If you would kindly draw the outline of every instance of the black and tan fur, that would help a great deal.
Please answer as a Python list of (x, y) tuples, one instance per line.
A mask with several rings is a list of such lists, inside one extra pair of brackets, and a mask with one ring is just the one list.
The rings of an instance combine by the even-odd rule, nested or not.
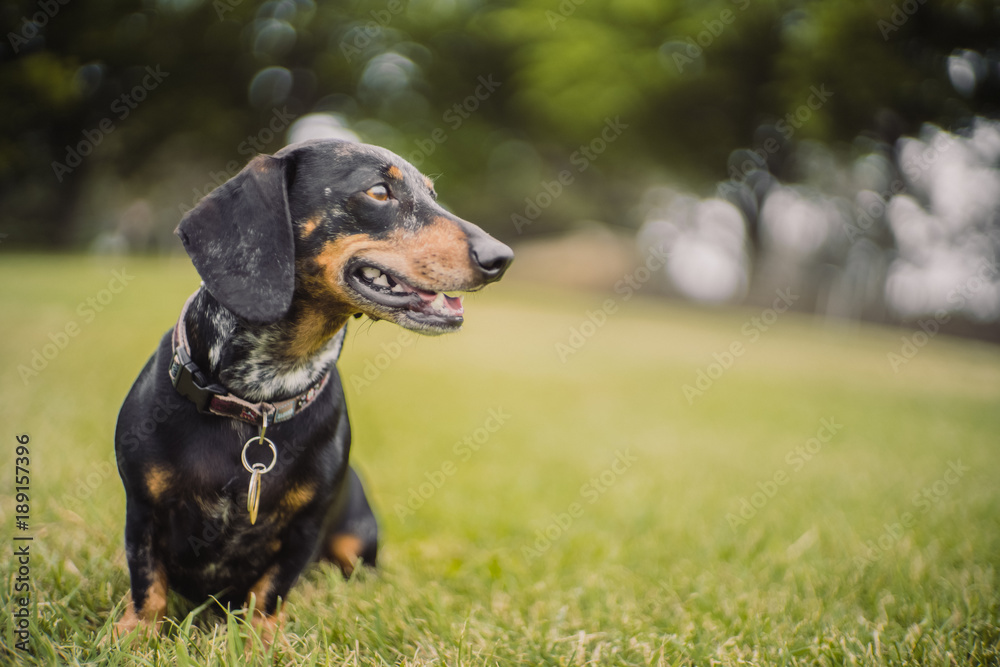
[[(438, 206), (432, 183), (398, 156), (377, 147), (338, 141), (312, 141), (287, 147), (273, 156), (257, 156), (235, 177), (211, 193), (183, 218), (177, 231), (204, 282), (187, 312), (186, 324), (193, 360), (210, 381), (249, 401), (278, 401), (300, 394), (332, 368), (332, 378), (315, 403), (290, 420), (269, 426), (267, 434), (280, 451), (274, 470), (263, 476), (259, 518), (252, 526), (246, 509), (249, 474), (239, 459), (244, 442), (259, 432), (252, 424), (201, 412), (173, 388), (167, 371), (173, 351), (169, 332), (139, 375), (121, 409), (116, 434), (118, 462), (127, 497), (125, 540), (132, 589), (126, 613), (117, 626), (117, 634), (158, 624), (164, 615), (169, 589), (197, 602), (216, 595), (222, 603), (238, 606), (253, 601), (261, 624), (273, 631), (276, 609), (307, 564), (319, 558), (333, 560), (349, 575), (359, 560), (374, 566), (378, 547), (377, 524), (358, 477), (348, 464), (351, 438), (343, 389), (335, 367), (348, 319), (359, 314), (395, 322), (418, 332), (436, 334), (460, 328), (463, 314), (455, 299), (431, 298), (435, 293), (475, 290), (500, 278), (513, 257), (508, 247)], [(375, 274), (392, 292), (367, 277)]]

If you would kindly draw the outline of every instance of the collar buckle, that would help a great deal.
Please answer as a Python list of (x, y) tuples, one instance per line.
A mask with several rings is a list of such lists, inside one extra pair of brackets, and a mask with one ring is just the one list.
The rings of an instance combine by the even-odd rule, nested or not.
[(224, 387), (207, 383), (199, 368), (191, 358), (186, 349), (179, 346), (175, 351), (169, 371), (172, 384), (179, 393), (193, 402), (200, 413), (207, 413), (213, 396), (224, 395), (228, 392)]

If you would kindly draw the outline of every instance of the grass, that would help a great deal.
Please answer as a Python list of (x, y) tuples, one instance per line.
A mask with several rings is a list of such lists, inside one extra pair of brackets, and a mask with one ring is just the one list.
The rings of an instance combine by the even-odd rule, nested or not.
[[(0, 349), (6, 446), (1, 449), (0, 534), (10, 546), (13, 534), (30, 535), (31, 649), (38, 664), (163, 665), (285, 664), (308, 665), (683, 665), (1000, 664), (1000, 438), (1000, 349), (936, 336), (895, 373), (886, 354), (900, 351), (902, 331), (872, 327), (830, 329), (808, 317), (786, 312), (753, 343), (740, 330), (759, 310), (708, 311), (636, 297), (626, 302), (563, 364), (556, 350), (606, 297), (539, 289), (511, 280), (467, 300), (468, 324), (458, 336), (408, 339), (393, 325), (353, 322), (341, 363), (354, 429), (353, 459), (365, 477), (383, 526), (382, 568), (345, 583), (329, 566), (312, 567), (289, 596), (285, 641), (247, 661), (243, 642), (254, 641), (240, 618), (172, 598), (170, 623), (158, 637), (118, 648), (102, 643), (128, 586), (122, 542), (125, 497), (113, 466), (112, 433), (118, 408), (132, 380), (198, 280), (185, 258), (161, 260), (6, 256), (0, 268), (3, 314)], [(30, 530), (15, 532), (14, 437), (30, 435)], [(14, 648), (12, 591), (19, 566), (9, 545), (0, 551), (5, 579), (0, 655), (32, 661)], [(736, 340), (746, 351), (701, 395), (689, 402), (682, 391)], [(71, 321), (80, 329), (38, 375), (22, 381), (17, 370)], [(88, 321), (87, 305), (124, 266), (129, 284)]]

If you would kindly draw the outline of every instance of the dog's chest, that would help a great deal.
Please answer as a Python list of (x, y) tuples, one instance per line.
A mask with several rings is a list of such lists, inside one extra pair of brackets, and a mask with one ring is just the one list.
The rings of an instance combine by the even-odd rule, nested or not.
[(195, 490), (163, 510), (158, 519), (166, 524), (159, 533), (166, 538), (161, 546), (168, 555), (165, 559), (175, 575), (180, 575), (209, 590), (220, 589), (251, 574), (262, 571), (281, 549), (285, 531), (295, 515), (282, 509), (276, 493), (271, 493), (261, 501), (264, 505), (255, 523), (251, 524), (246, 504), (246, 493), (220, 493)]
[(174, 586), (192, 600), (224, 590), (245, 590), (270, 567), (282, 553), (314, 550), (315, 544), (302, 536), (318, 535), (335, 490), (338, 469), (346, 462), (346, 448), (341, 438), (327, 435), (332, 429), (324, 424), (320, 431), (302, 430), (304, 422), (295, 420), (269, 428), (266, 435), (275, 445), (274, 451), (253, 441), (247, 449), (248, 464), (271, 468), (258, 478), (261, 492), (256, 522), (251, 523), (248, 502), (251, 474), (244, 465), (241, 454), (248, 440), (255, 441), (259, 428), (234, 420), (217, 420), (207, 428), (186, 430), (184, 423), (177, 428), (168, 457), (146, 471), (144, 478), (148, 490), (156, 499), (152, 508), (158, 550)]
[(218, 536), (225, 536), (228, 541), (242, 541), (244, 537), (260, 530), (256, 525), (249, 522), (249, 513), (246, 506), (245, 495), (225, 495), (208, 492), (194, 495), (192, 499), (203, 526), (202, 537), (215, 542)]

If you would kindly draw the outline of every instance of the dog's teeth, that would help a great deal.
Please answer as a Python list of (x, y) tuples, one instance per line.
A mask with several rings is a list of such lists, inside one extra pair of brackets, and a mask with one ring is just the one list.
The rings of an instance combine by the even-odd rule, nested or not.
[(431, 302), (431, 307), (435, 309), (440, 310), (445, 307), (445, 297), (444, 293), (439, 292)]
[(378, 273), (380, 274), (374, 278), (373, 283), (375, 285), (382, 286), (387, 288), (389, 287), (389, 283), (386, 275), (382, 273)]
[(371, 280), (376, 280), (379, 276), (383, 275), (381, 271), (373, 267), (362, 267), (362, 273), (365, 278)]
[(406, 292), (406, 290), (403, 286), (398, 283), (396, 283), (391, 289), (392, 292), (401, 293)]

